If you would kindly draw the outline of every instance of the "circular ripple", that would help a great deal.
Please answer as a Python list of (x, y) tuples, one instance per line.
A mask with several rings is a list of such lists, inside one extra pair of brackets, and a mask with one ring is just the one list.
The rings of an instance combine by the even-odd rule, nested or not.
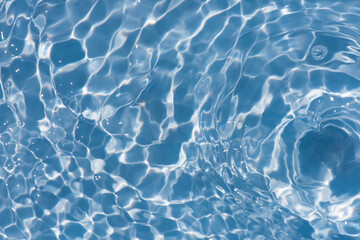
[[(344, 225), (356, 223), (356, 215), (352, 213), (359, 211), (360, 188), (355, 183), (360, 181), (359, 139), (360, 121), (358, 90), (360, 86), (358, 78), (356, 50), (358, 45), (348, 36), (337, 33), (318, 32), (307, 29), (296, 29), (288, 32), (285, 39), (275, 36), (256, 42), (244, 61), (242, 72), (231, 94), (224, 94), (224, 99), (220, 98), (218, 110), (219, 134), (223, 144), (225, 159), (231, 167), (230, 169), (250, 183), (251, 187), (266, 192), (265, 184), (256, 177), (262, 176), (270, 193), (279, 205), (305, 220), (317, 231), (317, 237), (326, 239), (328, 228), (336, 232)], [(344, 226), (340, 233), (351, 234)], [(237, 185), (236, 181), (229, 180), (229, 185)], [(225, 179), (229, 179), (228, 174), (223, 174)], [(326, 58), (326, 65), (320, 66)], [(218, 162), (222, 163), (220, 156)]]
[(321, 178), (321, 171), (324, 167), (330, 169), (335, 174), (340, 167), (350, 159), (355, 159), (355, 144), (350, 135), (342, 129), (336, 126), (327, 126), (319, 131), (308, 131), (300, 141), (299, 150), (299, 154), (300, 168), (302, 175), (309, 176), (312, 178)]
[[(306, 104), (307, 111), (300, 110), (294, 113), (294, 118), (284, 123), (271, 139), (278, 139), (279, 144), (274, 147), (272, 156), (279, 156), (266, 171), (266, 175), (275, 180), (271, 185), (272, 190), (280, 201), (284, 202), (286, 207), (306, 218), (312, 213), (316, 212), (335, 222), (342, 223), (346, 218), (349, 223), (352, 216), (351, 211), (356, 211), (356, 204), (347, 202), (351, 199), (357, 199), (360, 193), (360, 187), (356, 183), (360, 181), (360, 161), (358, 157), (360, 152), (360, 140), (359, 136), (360, 122), (360, 115), (358, 111), (359, 105), (353, 98), (338, 98), (323, 93), (320, 97), (314, 99)], [(350, 212), (341, 215), (337, 214), (340, 209)], [(291, 190), (286, 189), (291, 185)], [(269, 144), (270, 140), (263, 144)], [(279, 184), (280, 178), (283, 183)]]
[(315, 45), (317, 46), (313, 46), (311, 50), (311, 54), (314, 60), (319, 61), (323, 60), (327, 55), (328, 54), (328, 50), (325, 46), (321, 45)]
[(299, 153), (298, 159), (300, 168), (299, 167), (301, 177), (306, 184), (313, 183), (313, 186), (316, 186), (316, 182), (321, 182), (325, 184), (327, 180), (330, 180), (330, 189), (333, 195), (352, 194), (359, 192), (359, 187), (353, 186), (351, 182), (356, 180), (354, 174), (358, 175), (359, 171), (356, 171), (357, 165), (356, 160), (357, 142), (353, 135), (346, 131), (340, 126), (329, 125), (319, 130), (308, 131), (300, 140), (300, 143), (298, 147)]

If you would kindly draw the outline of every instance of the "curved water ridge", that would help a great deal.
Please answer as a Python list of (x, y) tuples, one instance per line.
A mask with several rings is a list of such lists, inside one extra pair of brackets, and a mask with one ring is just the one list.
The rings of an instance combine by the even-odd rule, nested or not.
[(204, 239), (353, 239), (360, 238), (359, 219), (359, 115), (360, 69), (359, 64), (360, 4), (348, 1), (255, 1), (251, 0), (207, 1), (180, 0), (148, 1), (73, 0), (63, 1), (25, 1), (0, 1), (0, 56), (1, 80), (0, 103), (0, 190), (0, 235), (7, 239)]

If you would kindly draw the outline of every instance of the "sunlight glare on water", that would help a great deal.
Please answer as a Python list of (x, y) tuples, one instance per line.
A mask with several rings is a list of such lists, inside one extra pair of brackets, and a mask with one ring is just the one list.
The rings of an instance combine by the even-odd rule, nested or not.
[(262, 0), (143, 0), (48, 0), (0, 0), (0, 239), (66, 240), (71, 239), (112, 240), (127, 239), (226, 239), (275, 240), (302, 239), (339, 240), (360, 239), (360, 79), (359, 54), (360, 24), (360, 1)]

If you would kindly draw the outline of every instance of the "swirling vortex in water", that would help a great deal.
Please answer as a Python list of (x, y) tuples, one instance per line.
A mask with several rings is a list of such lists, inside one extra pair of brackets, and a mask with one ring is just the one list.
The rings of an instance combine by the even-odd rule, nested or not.
[[(359, 55), (360, 45), (354, 40), (359, 34), (346, 27), (340, 32), (334, 22), (332, 26), (313, 21), (311, 16), (299, 14), (304, 26), (284, 25), (282, 31), (262, 38), (260, 32), (247, 54), (237, 54), (235, 50), (230, 61), (241, 64), (240, 75), (233, 87), (225, 89), (216, 107), (216, 119), (219, 138), (223, 152), (218, 155), (218, 162), (210, 164), (218, 171), (230, 188), (235, 189), (234, 194), (243, 202), (249, 194), (253, 194), (256, 205), (261, 206), (261, 214), (274, 221), (274, 211), (279, 208), (288, 213), (290, 218), (298, 219), (296, 224), (301, 223), (296, 229), (304, 233), (303, 238), (327, 239), (345, 236), (360, 237), (359, 217), (360, 203), (360, 188), (357, 184), (360, 179), (360, 150), (359, 145), (360, 115), (359, 92), (360, 86)], [(245, 33), (242, 37), (245, 42), (248, 37)], [(254, 217), (259, 213), (253, 213)]]

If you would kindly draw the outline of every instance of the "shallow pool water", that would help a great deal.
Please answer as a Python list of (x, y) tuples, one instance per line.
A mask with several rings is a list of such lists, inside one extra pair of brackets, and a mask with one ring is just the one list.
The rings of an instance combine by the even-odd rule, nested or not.
[(329, 239), (360, 239), (360, 134), (360, 64), (360, 4), (355, 1), (265, 0), (47, 0), (0, 0), (0, 239), (100, 239), (242, 239), (246, 240)]

